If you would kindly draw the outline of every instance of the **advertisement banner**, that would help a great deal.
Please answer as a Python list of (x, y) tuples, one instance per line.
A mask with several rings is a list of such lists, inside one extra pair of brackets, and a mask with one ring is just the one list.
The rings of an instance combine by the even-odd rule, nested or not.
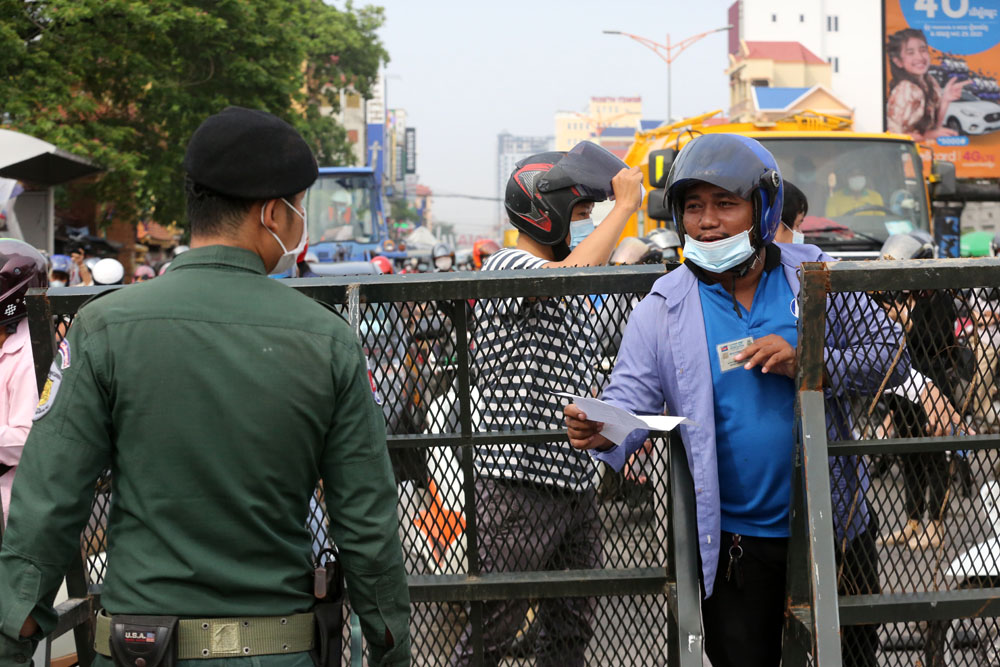
[(407, 127), (405, 134), (405, 174), (416, 174), (416, 155), (415, 136), (416, 132), (415, 128)]
[(959, 178), (1000, 178), (1000, 67), (1000, 11), (995, 0), (884, 0), (884, 35), (885, 127), (887, 131), (907, 134), (931, 148), (935, 159), (953, 161)]

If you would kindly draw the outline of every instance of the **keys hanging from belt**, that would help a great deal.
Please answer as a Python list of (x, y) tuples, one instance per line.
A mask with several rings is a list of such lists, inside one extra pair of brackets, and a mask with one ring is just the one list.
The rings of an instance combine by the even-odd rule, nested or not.
[(729, 561), (725, 577), (725, 581), (730, 582), (735, 576), (735, 584), (738, 589), (742, 590), (744, 584), (742, 566), (740, 561), (743, 555), (743, 549), (741, 545), (741, 535), (737, 534), (733, 534), (732, 539), (732, 543), (729, 549)]

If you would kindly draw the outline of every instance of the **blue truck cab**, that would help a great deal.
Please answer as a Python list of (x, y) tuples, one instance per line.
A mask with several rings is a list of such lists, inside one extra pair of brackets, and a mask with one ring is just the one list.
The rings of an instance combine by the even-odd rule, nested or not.
[(310, 248), (321, 262), (367, 261), (379, 254), (393, 255), (397, 253), (385, 253), (384, 242), (389, 238), (385, 219), (382, 193), (376, 181), (374, 168), (369, 167), (320, 167), (318, 180), (307, 191), (305, 202), (308, 217)]

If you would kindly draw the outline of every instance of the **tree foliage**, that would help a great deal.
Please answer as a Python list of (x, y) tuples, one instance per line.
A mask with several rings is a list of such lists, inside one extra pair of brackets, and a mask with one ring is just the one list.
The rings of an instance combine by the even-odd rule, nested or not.
[(420, 219), (420, 215), (416, 209), (406, 200), (402, 198), (389, 198), (390, 210), (390, 215), (395, 222), (412, 222), (417, 223)]
[(383, 22), (382, 8), (326, 5), (322, 0), (0, 0), (0, 123), (7, 128), (30, 134), (93, 160), (109, 171), (93, 186), (95, 198), (111, 206), (115, 216), (134, 220), (138, 214), (165, 223), (183, 221), (183, 177), (181, 163), (187, 140), (201, 121), (231, 104), (271, 111), (295, 125), (312, 145), (321, 164), (348, 164), (352, 159), (345, 132), (327, 112), (339, 110), (340, 92), (349, 86), (366, 96), (387, 54), (375, 32)]

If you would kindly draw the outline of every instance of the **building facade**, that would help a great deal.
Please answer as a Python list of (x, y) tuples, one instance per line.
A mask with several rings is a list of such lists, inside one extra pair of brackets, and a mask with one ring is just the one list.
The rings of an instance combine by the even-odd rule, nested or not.
[(570, 149), (581, 141), (597, 139), (608, 128), (638, 128), (642, 113), (642, 98), (637, 97), (591, 97), (587, 109), (581, 112), (567, 111), (558, 111), (555, 116), (555, 150), (565, 151)]
[(365, 165), (367, 156), (365, 134), (366, 128), (365, 103), (360, 94), (351, 87), (339, 89), (339, 111), (334, 113), (333, 108), (328, 106), (320, 107), (320, 115), (332, 115), (345, 130), (347, 135), (347, 139), (351, 147), (353, 165)]
[(799, 0), (793, 3), (777, 0), (737, 0), (729, 9), (728, 20), (735, 27), (729, 31), (729, 54), (739, 53), (740, 42), (778, 42), (796, 41), (830, 65), (830, 92), (854, 110), (854, 128), (859, 131), (878, 132), (883, 131), (882, 86), (882, 36), (881, 3), (874, 0)]
[(808, 110), (852, 120), (853, 109), (831, 92), (832, 67), (799, 42), (758, 42), (741, 40), (737, 52), (729, 54), (730, 65), (726, 71), (730, 84), (730, 102), (729, 117), (735, 122), (766, 122), (779, 120), (799, 111)]

